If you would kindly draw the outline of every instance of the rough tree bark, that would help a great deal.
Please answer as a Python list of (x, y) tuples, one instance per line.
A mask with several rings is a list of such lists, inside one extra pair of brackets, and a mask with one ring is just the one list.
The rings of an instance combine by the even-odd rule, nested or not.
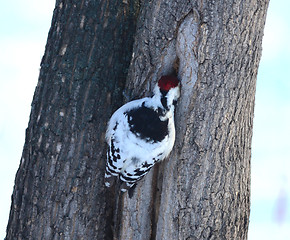
[[(257, 70), (261, 54), (261, 45), (268, 0), (229, 0), (219, 1), (157, 0), (145, 1), (129, 0), (73, 1), (57, 0), (38, 83), (33, 100), (31, 114), (21, 161), (16, 177), (6, 239), (194, 239), (246, 239), (249, 221), (250, 201), (250, 165), (252, 128)], [(181, 98), (177, 106), (176, 117), (177, 138), (173, 151), (169, 158), (156, 166), (137, 186), (133, 198), (119, 194), (117, 188), (105, 189), (103, 181), (105, 162), (105, 150), (104, 135), (106, 123), (112, 112), (123, 103), (123, 94), (131, 97), (147, 95), (160, 75), (171, 73), (177, 64), (182, 86)]]

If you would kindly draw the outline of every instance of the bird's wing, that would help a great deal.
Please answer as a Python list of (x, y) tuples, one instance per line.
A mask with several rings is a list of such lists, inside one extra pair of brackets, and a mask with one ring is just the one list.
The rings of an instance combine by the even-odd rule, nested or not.
[(121, 191), (125, 191), (132, 187), (135, 183), (142, 179), (155, 164), (155, 163), (159, 161), (160, 160), (154, 159), (149, 159), (151, 160), (147, 162), (147, 161), (138, 163), (138, 162), (137, 158), (135, 161), (137, 161), (137, 164), (134, 164), (134, 159), (131, 164), (124, 169), (124, 171), (122, 171), (120, 175), (120, 180), (125, 183), (121, 185)]
[(118, 119), (120, 120), (114, 124), (116, 125), (111, 129), (110, 138), (108, 144), (107, 155), (107, 159), (105, 177), (105, 184), (107, 187), (111, 186), (113, 180), (112, 177), (114, 176), (118, 176), (122, 168), (125, 161), (126, 160), (121, 152), (120, 147), (121, 144), (120, 139), (118, 136), (122, 130), (120, 127), (122, 119)]

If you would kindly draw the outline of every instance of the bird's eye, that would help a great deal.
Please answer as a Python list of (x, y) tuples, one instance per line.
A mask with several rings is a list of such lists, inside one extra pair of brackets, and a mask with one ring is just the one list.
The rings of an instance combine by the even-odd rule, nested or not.
[(158, 111), (157, 109), (159, 115), (164, 115), (164, 110), (162, 108), (158, 107)]

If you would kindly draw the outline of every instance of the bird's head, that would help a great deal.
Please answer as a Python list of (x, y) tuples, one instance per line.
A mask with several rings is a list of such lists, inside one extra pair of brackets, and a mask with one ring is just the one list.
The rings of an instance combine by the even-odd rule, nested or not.
[(156, 96), (160, 96), (162, 107), (163, 105), (164, 109), (169, 110), (175, 105), (180, 95), (180, 82), (177, 77), (169, 75), (167, 76), (162, 76), (159, 80), (155, 87), (154, 92)]

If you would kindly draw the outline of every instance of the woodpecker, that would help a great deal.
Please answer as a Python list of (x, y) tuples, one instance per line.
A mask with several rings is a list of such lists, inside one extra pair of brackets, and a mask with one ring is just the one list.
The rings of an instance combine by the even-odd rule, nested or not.
[(162, 76), (159, 80), (154, 89), (154, 93), (152, 97), (147, 97), (129, 102), (124, 105), (114, 112), (108, 123), (106, 134), (106, 141), (108, 145), (107, 158), (105, 177), (105, 186), (110, 187), (114, 180), (114, 176), (119, 178), (121, 184), (120, 189), (123, 192), (133, 187), (156, 163), (166, 158), (172, 150), (175, 140), (174, 112), (175, 106), (180, 95), (180, 83), (176, 76)]

